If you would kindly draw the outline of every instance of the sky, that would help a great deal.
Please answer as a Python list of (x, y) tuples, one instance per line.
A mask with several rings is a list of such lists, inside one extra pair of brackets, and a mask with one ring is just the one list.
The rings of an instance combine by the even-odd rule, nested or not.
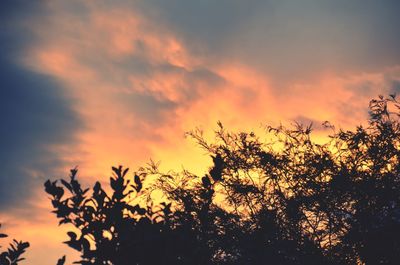
[(381, 94), (386, 95), (400, 91), (400, 2), (396, 0), (262, 0), (136, 0), (132, 1), (82, 0), (45, 0), (39, 1), (5, 0), (0, 2), (0, 138), (2, 169), (0, 173), (0, 218), (4, 231), (17, 238), (31, 242), (25, 264), (44, 265), (55, 264), (59, 257), (68, 253), (67, 260), (72, 261), (77, 255), (60, 242), (67, 240), (66, 228), (58, 227), (56, 218), (52, 215), (50, 202), (43, 190), (44, 180), (67, 177), (69, 169), (78, 166), (82, 183), (91, 186), (97, 179), (106, 181), (112, 165), (125, 165), (134, 170), (152, 160), (161, 161), (162, 169), (180, 170), (185, 168), (199, 174), (206, 172), (211, 161), (193, 141), (184, 137), (185, 132), (201, 127), (210, 138), (220, 120), (228, 130), (261, 131), (263, 125), (294, 122), (313, 123), (317, 134), (323, 134), (320, 124), (326, 120), (342, 128), (354, 127), (366, 119), (369, 100)]

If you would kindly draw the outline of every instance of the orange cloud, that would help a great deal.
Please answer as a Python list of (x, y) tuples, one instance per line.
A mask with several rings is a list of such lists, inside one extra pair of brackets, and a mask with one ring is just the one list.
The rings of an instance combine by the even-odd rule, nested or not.
[[(49, 4), (54, 14), (46, 21), (38, 21), (32, 29), (39, 39), (39, 43), (31, 49), (24, 61), (31, 69), (55, 77), (64, 85), (66, 95), (73, 99), (76, 112), (81, 116), (86, 126), (76, 133), (79, 143), (68, 150), (60, 149), (69, 165), (64, 165), (63, 171), (77, 162), (87, 182), (93, 177), (106, 179), (111, 165), (123, 164), (134, 168), (144, 164), (151, 158), (162, 161), (163, 168), (179, 169), (183, 166), (199, 174), (205, 173), (210, 161), (192, 142), (184, 139), (184, 132), (199, 126), (209, 133), (216, 127), (216, 121), (221, 120), (229, 129), (262, 131), (262, 124), (298, 119), (302, 117), (319, 122), (330, 120), (346, 126), (353, 125), (366, 116), (365, 107), (369, 99), (379, 93), (389, 91), (387, 76), (400, 80), (400, 68), (385, 69), (378, 73), (355, 75), (346, 77), (329, 74), (313, 77), (314, 83), (295, 81), (280, 87), (256, 67), (227, 58), (223, 62), (193, 55), (176, 33), (164, 26), (151, 21), (134, 11), (121, 9), (105, 10), (92, 4), (87, 4), (88, 14), (79, 17), (58, 8), (57, 4)], [(22, 221), (15, 229), (15, 234), (38, 244), (35, 254), (37, 260), (49, 244), (56, 246), (64, 239), (53, 218), (51, 223), (29, 222), (30, 231), (23, 229), (25, 225)], [(49, 212), (49, 203), (39, 200), (37, 207), (44, 208), (40, 213)], [(52, 233), (48, 238), (37, 239), (41, 233), (45, 234), (50, 229)], [(364, 87), (368, 87), (368, 92), (358, 93)], [(54, 253), (64, 253), (65, 248)]]

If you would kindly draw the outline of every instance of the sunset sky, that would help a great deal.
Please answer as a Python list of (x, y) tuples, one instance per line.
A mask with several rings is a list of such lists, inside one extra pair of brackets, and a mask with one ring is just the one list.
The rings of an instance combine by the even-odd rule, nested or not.
[(44, 180), (66, 177), (69, 169), (77, 165), (80, 171), (80, 178), (85, 185), (92, 185), (96, 179), (107, 181), (111, 166), (121, 164), (134, 170), (151, 160), (160, 161), (162, 169), (180, 170), (184, 167), (198, 174), (206, 172), (211, 161), (193, 141), (184, 137), (184, 133), (198, 127), (211, 136), (219, 120), (230, 130), (261, 131), (262, 125), (294, 122), (314, 123), (317, 135), (321, 129), (320, 124), (326, 120), (345, 128), (360, 124), (367, 116), (367, 108), (370, 98), (400, 91), (400, 0), (291, 0), (155, 0), (111, 1), (101, 0), (35, 1), (9, 0), (0, 3), (0, 116), (0, 156), (2, 168), (0, 175), (0, 221), (11, 236), (31, 243), (25, 264), (44, 265), (56, 264), (58, 258), (67, 253), (69, 262), (73, 261), (72, 251), (61, 242), (66, 240), (65, 229), (57, 226), (58, 222), (52, 214), (49, 200), (43, 189)]

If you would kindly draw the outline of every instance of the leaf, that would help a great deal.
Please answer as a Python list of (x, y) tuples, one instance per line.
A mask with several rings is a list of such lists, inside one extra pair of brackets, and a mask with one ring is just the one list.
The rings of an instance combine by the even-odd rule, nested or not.
[(117, 182), (114, 178), (110, 177), (110, 185), (113, 190), (116, 191), (118, 188)]
[(75, 233), (71, 231), (67, 232), (67, 233), (69, 237), (70, 237), (72, 241), (75, 241), (77, 237), (76, 233)]
[(126, 168), (123, 172), (122, 176), (125, 176), (129, 170), (129, 168)]
[(70, 176), (71, 180), (74, 180), (77, 174), (78, 170), (78, 168), (76, 167), (70, 170)]
[(64, 255), (63, 257), (58, 260), (57, 265), (64, 265), (66, 260), (66, 256)]
[(146, 209), (139, 207), (138, 207), (137, 211), (139, 215), (143, 215), (146, 214)]
[(202, 181), (203, 187), (207, 189), (211, 186), (211, 182), (208, 176), (207, 175), (203, 177), (202, 176)]
[(139, 185), (140, 183), (141, 185), (141, 181), (139, 176), (137, 174), (136, 176), (135, 174), (134, 179), (135, 184)]
[(139, 176), (135, 174), (134, 179), (134, 181), (136, 185), (136, 187), (134, 187), (137, 192), (141, 192), (140, 191), (143, 187), (142, 183)]
[(70, 184), (66, 181), (63, 179), (61, 179), (62, 184), (71, 192), (72, 192), (72, 188)]
[(47, 180), (44, 184), (45, 188), (45, 192), (51, 195), (53, 195), (53, 186), (51, 181), (49, 180)]

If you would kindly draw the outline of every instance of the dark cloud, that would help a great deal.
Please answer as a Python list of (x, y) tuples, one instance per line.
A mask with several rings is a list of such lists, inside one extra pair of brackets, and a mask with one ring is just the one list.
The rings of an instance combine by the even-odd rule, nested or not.
[[(220, 89), (225, 80), (220, 76), (213, 72), (202, 68), (191, 70), (169, 64), (160, 65), (148, 67), (149, 71), (145, 74), (149, 80), (153, 80), (153, 75), (157, 76), (159, 73), (163, 76), (174, 75), (180, 75), (179, 81), (174, 88), (174, 93), (179, 94), (178, 98), (173, 100), (169, 99), (168, 94), (163, 94), (162, 91), (154, 91), (150, 85), (145, 82), (142, 83), (140, 77), (143, 77), (143, 73), (137, 72), (135, 74), (140, 76), (137, 83), (133, 83), (133, 90), (129, 93), (118, 93), (117, 97), (117, 101), (125, 106), (127, 113), (133, 113), (146, 123), (159, 126), (176, 117), (174, 111), (180, 108), (184, 108), (190, 106), (193, 102), (201, 99), (214, 89)], [(162, 77), (158, 80), (162, 83)]]
[(154, 73), (161, 72), (165, 74), (178, 74), (181, 76), (181, 80), (180, 84), (175, 87), (176, 91), (180, 93), (183, 99), (179, 103), (183, 108), (185, 104), (186, 105), (190, 105), (194, 102), (192, 101), (201, 100), (202, 96), (205, 96), (213, 90), (221, 89), (221, 86), (226, 83), (225, 79), (216, 73), (208, 69), (204, 68), (199, 68), (191, 70), (187, 69), (183, 67), (179, 67), (169, 64), (165, 64), (158, 67), (152, 68)]
[(178, 107), (176, 103), (167, 99), (158, 98), (150, 93), (133, 92), (128, 94), (120, 94), (118, 102), (123, 104), (127, 107), (128, 113), (132, 112), (136, 115), (138, 115), (137, 119), (138, 118), (146, 122), (156, 126), (159, 126), (164, 123), (166, 119), (168, 114), (172, 116), (172, 111)]
[[(176, 0), (170, 1), (152, 0), (142, 2), (142, 8), (147, 9), (149, 14), (156, 13), (158, 17), (153, 19), (170, 24), (194, 52), (201, 52), (212, 60), (231, 59), (246, 63), (266, 73), (282, 83), (286, 80), (301, 79), (306, 80), (322, 72), (329, 72), (344, 74), (379, 71), (383, 68), (398, 64), (400, 60), (400, 37), (399, 24), (400, 2), (396, 0), (379, 1), (367, 0), (350, 1), (342, 0), (335, 1), (321, 0), (288, 1), (282, 0), (254, 1), (194, 1)], [(149, 9), (157, 9), (159, 12), (150, 12)]]
[(49, 177), (62, 162), (61, 158), (55, 153), (50, 150), (53, 146), (71, 143), (78, 121), (71, 108), (70, 104), (62, 94), (60, 85), (50, 78), (30, 71), (17, 63), (18, 59), (23, 53), (25, 45), (35, 40), (25, 31), (20, 20), (33, 16), (35, 12), (41, 10), (38, 6), (29, 3), (34, 1), (4, 1), (1, 8), (0, 29), (0, 81), (0, 158), (2, 167), (0, 174), (0, 210), (9, 209), (27, 201), (35, 188), (42, 186), (44, 178)]
[[(213, 52), (226, 49), (226, 42), (231, 36), (236, 34), (241, 25), (247, 23), (251, 18), (257, 14), (260, 7), (269, 6), (268, 1), (260, 0), (249, 0), (245, 1), (237, 0), (222, 0), (218, 1), (208, 0), (196, 1), (174, 0), (169, 1), (157, 0), (147, 0), (140, 2), (139, 6), (145, 10), (148, 14), (157, 16), (159, 20), (165, 20), (178, 31), (191, 46), (193, 52)], [(157, 12), (148, 11), (155, 8)]]

